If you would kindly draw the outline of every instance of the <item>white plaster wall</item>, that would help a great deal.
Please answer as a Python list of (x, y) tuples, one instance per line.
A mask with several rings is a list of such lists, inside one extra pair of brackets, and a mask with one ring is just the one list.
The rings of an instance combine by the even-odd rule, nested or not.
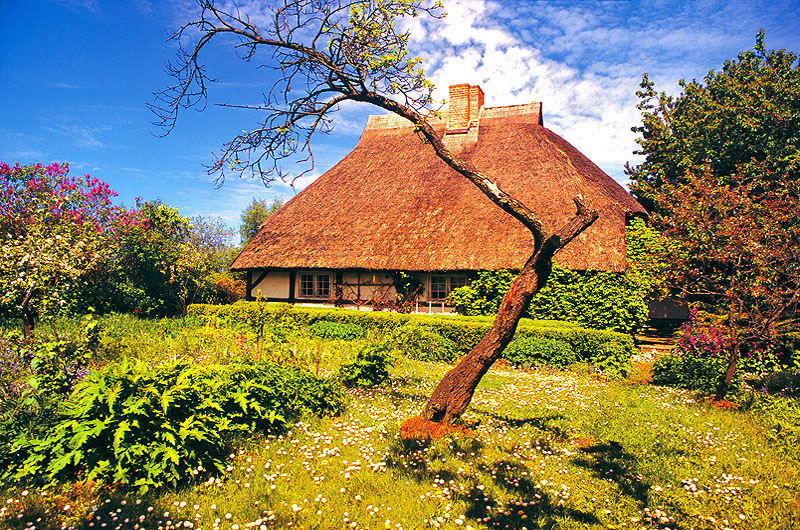
[[(258, 296), (258, 290), (261, 289), (261, 296), (268, 300), (272, 298), (283, 299), (288, 299), (289, 295), (289, 271), (270, 271), (265, 278), (260, 281), (257, 285), (254, 285), (251, 291), (251, 296), (255, 298)], [(260, 273), (254, 272), (255, 278)]]

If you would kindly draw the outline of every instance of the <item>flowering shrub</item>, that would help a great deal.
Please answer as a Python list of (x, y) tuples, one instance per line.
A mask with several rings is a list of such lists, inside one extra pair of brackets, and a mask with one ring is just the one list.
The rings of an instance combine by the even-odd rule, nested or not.
[(779, 353), (780, 349), (780, 345), (776, 342), (770, 342), (765, 344), (756, 342), (749, 342), (743, 346), (743, 351), (739, 359), (739, 366), (743, 372), (750, 373), (770, 373), (780, 369)]
[(111, 200), (116, 194), (103, 182), (89, 176), (71, 178), (67, 164), (12, 166), (0, 162), (0, 256), (0, 304), (23, 318), (27, 334), (32, 329), (40, 313), (51, 313), (70, 304), (72, 292), (86, 281), (86, 276), (110, 251), (111, 227), (125, 216), (125, 212), (111, 205)]
[(676, 342), (676, 351), (657, 360), (652, 369), (653, 383), (706, 392), (715, 392), (727, 368), (731, 345), (731, 338), (724, 329), (701, 319), (696, 308), (691, 308), (689, 318), (679, 330)]

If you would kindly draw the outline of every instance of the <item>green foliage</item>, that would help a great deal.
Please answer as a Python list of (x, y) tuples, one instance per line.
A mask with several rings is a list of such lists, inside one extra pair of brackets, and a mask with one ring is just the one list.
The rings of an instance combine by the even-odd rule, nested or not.
[(682, 92), (677, 98), (658, 92), (645, 74), (639, 93), (643, 126), (633, 129), (642, 135), (637, 141), (645, 158), (641, 165), (627, 168), (634, 192), (652, 213), (651, 220), (672, 242), (672, 252), (668, 253), (670, 281), (688, 296), (697, 296), (717, 312), (726, 312), (733, 344), (755, 342), (762, 346), (775, 342), (780, 327), (797, 320), (796, 302), (800, 293), (800, 261), (796, 260), (800, 241), (800, 226), (797, 222), (800, 174), (800, 63), (796, 53), (764, 48), (764, 33), (758, 33), (755, 47), (726, 62), (721, 71), (711, 70), (702, 81), (680, 82)]
[[(261, 322), (267, 327), (273, 323), (292, 329), (305, 328), (320, 320), (355, 323), (379, 336), (388, 336), (396, 329), (404, 326), (421, 327), (451, 341), (455, 346), (456, 356), (468, 352), (482, 339), (491, 326), (491, 317), (473, 317), (409, 314), (369, 311), (355, 311), (342, 309), (301, 307), (284, 304), (241, 301), (229, 306), (194, 305), (189, 308), (191, 314), (209, 321), (219, 320), (248, 325), (257, 332)], [(558, 339), (567, 342), (576, 354), (579, 362), (589, 362), (604, 343), (618, 341), (628, 358), (636, 351), (632, 338), (628, 335), (612, 331), (587, 329), (573, 323), (565, 322), (522, 319), (517, 329), (517, 336), (532, 336)]]
[(395, 290), (397, 303), (395, 307), (397, 311), (405, 313), (411, 312), (418, 297), (423, 293), (424, 287), (422, 283), (417, 276), (411, 273), (402, 271), (398, 271), (393, 274), (393, 283)]
[(631, 369), (631, 356), (636, 353), (631, 344), (615, 340), (605, 342), (599, 346), (594, 355), (589, 357), (586, 361), (589, 365), (600, 369), (608, 373), (614, 374), (625, 377)]
[(764, 34), (760, 31), (755, 47), (726, 62), (721, 71), (710, 70), (703, 81), (678, 82), (684, 92), (678, 97), (656, 92), (654, 85), (645, 73), (638, 95), (640, 99), (638, 107), (642, 112), (642, 126), (632, 129), (642, 135), (637, 141), (645, 158), (641, 165), (625, 168), (632, 181), (632, 190), (650, 211), (659, 211), (666, 206), (657, 195), (666, 184), (686, 183), (707, 169), (718, 178), (720, 184), (734, 183), (737, 178), (753, 173), (767, 181), (780, 184), (780, 175), (797, 175), (800, 122), (800, 110), (796, 104), (800, 96), (800, 67), (797, 54), (780, 50), (765, 50)]
[(310, 335), (316, 337), (324, 339), (355, 340), (363, 338), (365, 333), (363, 328), (358, 324), (343, 322), (336, 322), (320, 320), (310, 325), (308, 328)]
[(779, 443), (795, 450), (800, 446), (800, 403), (797, 398), (772, 395), (764, 393), (752, 393), (745, 402), (745, 407), (755, 413), (757, 419), (768, 428), (771, 438)]
[(604, 271), (572, 271), (555, 265), (545, 286), (533, 298), (529, 307), (529, 312), (533, 317), (572, 321), (589, 328), (598, 329), (607, 329), (627, 333), (632, 333), (641, 328), (648, 318), (648, 307), (647, 300), (650, 293), (650, 286), (642, 280), (637, 271), (630, 269), (624, 273), (619, 273)]
[(547, 366), (565, 368), (575, 363), (577, 359), (575, 353), (566, 342), (555, 339), (541, 339), (534, 337), (520, 337), (512, 341), (503, 352), (503, 358), (513, 365), (525, 368), (529, 368)]
[(140, 361), (123, 362), (90, 375), (76, 389), (72, 399), (66, 402), (59, 421), (49, 435), (40, 439), (25, 440), (21, 448), (28, 451), (27, 459), (5, 472), (4, 480), (29, 480), (31, 476), (53, 481), (81, 475), (87, 479), (131, 486), (143, 490), (184, 484), (206, 474), (224, 472), (229, 443), (234, 435), (280, 430), (303, 414), (325, 415), (339, 413), (342, 408), (342, 393), (335, 384), (305, 372), (282, 367), (270, 363), (193, 366), (182, 362), (152, 367)]
[[(531, 318), (548, 319), (574, 322), (588, 328), (612, 330), (625, 333), (634, 333), (642, 327), (648, 318), (648, 301), (658, 294), (664, 294), (663, 275), (665, 266), (663, 257), (666, 252), (666, 245), (662, 237), (639, 218), (633, 218), (626, 228), (626, 248), (629, 267), (624, 273), (591, 270), (587, 271), (574, 271), (554, 265), (546, 284), (531, 301), (527, 311)], [(482, 271), (469, 285), (454, 290), (448, 300), (462, 315), (491, 315), (496, 313), (500, 303), (515, 277), (513, 272), (506, 270)]]
[[(724, 330), (708, 320), (699, 316), (697, 311), (694, 307), (690, 314), (690, 318), (681, 328), (677, 337), (677, 347), (669, 354), (658, 359), (652, 369), (653, 383), (710, 393), (716, 391), (724, 375), (728, 365), (728, 356), (731, 345), (731, 340)], [(738, 386), (738, 381), (734, 383)]]
[[(13, 460), (27, 455), (27, 448), (14, 448), (21, 441), (45, 435), (57, 421), (59, 404), (68, 398), (75, 384), (88, 375), (88, 367), (99, 346), (101, 328), (98, 322), (91, 314), (81, 320), (81, 331), (77, 337), (47, 337), (42, 331), (25, 340), (16, 330), (9, 332), (0, 338), (0, 469), (7, 467)], [(16, 451), (17, 457), (11, 456)]]
[(246, 207), (241, 216), (240, 235), (242, 245), (246, 245), (257, 233), (261, 225), (266, 219), (277, 211), (284, 203), (279, 199), (274, 199), (268, 206), (265, 199), (258, 200), (253, 198), (251, 203)]
[(389, 369), (393, 363), (391, 347), (384, 343), (369, 343), (361, 345), (356, 353), (354, 361), (350, 363), (342, 364), (335, 377), (347, 388), (364, 387), (371, 387), (384, 383), (389, 377)]
[(426, 327), (409, 325), (405, 325), (394, 330), (386, 339), (387, 343), (400, 352), (406, 357), (418, 360), (436, 362), (452, 362), (458, 357), (458, 351), (455, 344), (450, 340)]
[(448, 297), (448, 303), (454, 306), (459, 314), (468, 316), (487, 315), (496, 314), (500, 303), (508, 290), (516, 275), (511, 271), (504, 269), (499, 269), (492, 271), (480, 271), (475, 279), (465, 286), (453, 290)]

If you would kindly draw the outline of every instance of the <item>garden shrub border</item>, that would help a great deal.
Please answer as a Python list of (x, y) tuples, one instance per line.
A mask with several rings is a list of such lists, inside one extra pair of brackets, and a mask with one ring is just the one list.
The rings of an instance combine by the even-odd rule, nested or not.
[[(459, 351), (465, 353), (474, 347), (490, 328), (493, 316), (470, 316), (413, 314), (373, 311), (362, 311), (339, 308), (294, 306), (286, 303), (240, 301), (230, 305), (197, 304), (189, 306), (188, 311), (190, 315), (210, 321), (223, 321), (246, 324), (254, 329), (275, 322), (290, 320), (303, 328), (321, 320), (356, 324), (379, 335), (389, 334), (400, 326), (420, 326), (430, 330), (453, 342)], [(529, 336), (544, 339), (556, 339), (568, 343), (576, 355), (578, 361), (597, 365), (603, 362), (598, 356), (606, 344), (617, 342), (616, 350), (623, 349), (628, 358), (637, 352), (633, 339), (630, 335), (618, 332), (585, 328), (573, 323), (549, 320), (539, 320), (521, 319), (514, 338)]]

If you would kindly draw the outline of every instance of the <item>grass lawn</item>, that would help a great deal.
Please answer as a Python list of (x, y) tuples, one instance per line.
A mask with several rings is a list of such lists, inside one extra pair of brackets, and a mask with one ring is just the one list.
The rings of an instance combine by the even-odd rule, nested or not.
[(463, 421), (475, 436), (454, 436), (438, 441), (402, 441), (397, 434), (400, 422), (417, 413), (448, 365), (400, 359), (392, 372), (391, 384), (376, 389), (348, 391), (348, 410), (340, 417), (301, 421), (284, 434), (242, 439), (230, 455), (227, 475), (207, 478), (191, 488), (138, 496), (82, 483), (35, 491), (6, 491), (0, 511), (0, 528), (159, 529), (197, 528), (233, 530), (277, 528), (362, 529), (470, 528), (647, 529), (800, 529), (800, 455), (796, 447), (771, 441), (770, 430), (749, 413), (718, 409), (697, 401), (691, 393), (634, 382), (604, 379), (590, 373), (540, 371), (524, 372), (497, 366), (484, 378)]

